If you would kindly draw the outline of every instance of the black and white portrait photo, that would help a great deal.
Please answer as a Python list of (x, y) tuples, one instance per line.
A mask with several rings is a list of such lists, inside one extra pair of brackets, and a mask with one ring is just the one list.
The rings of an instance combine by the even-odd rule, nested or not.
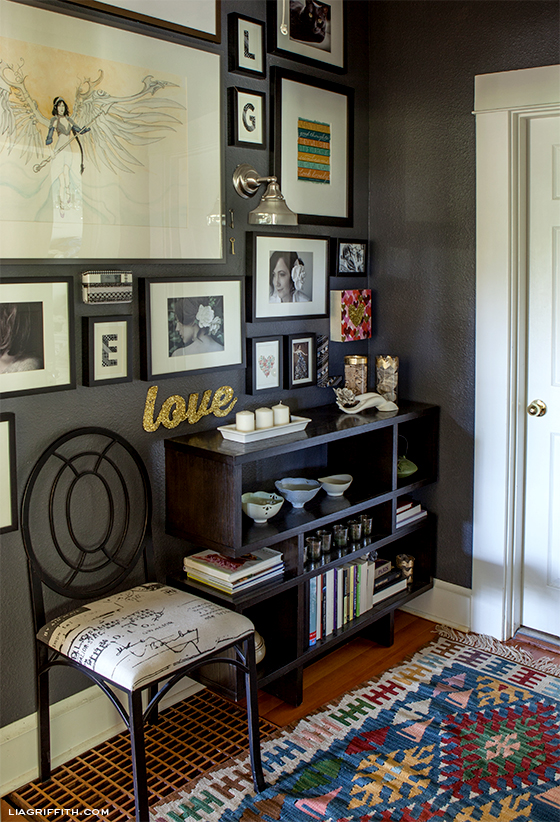
[(212, 296), (172, 298), (168, 300), (169, 334), (169, 356), (175, 357), (179, 356), (224, 351), (224, 315), (223, 296)]
[(0, 304), (0, 373), (10, 373), (39, 370), (44, 368), (43, 323), (43, 302), (5, 303)]
[(353, 242), (339, 241), (337, 265), (338, 274), (347, 275), (365, 275), (367, 262), (367, 244), (363, 242)]
[(269, 303), (295, 303), (310, 302), (313, 297), (313, 253), (306, 252), (275, 250), (270, 254), (270, 278)]

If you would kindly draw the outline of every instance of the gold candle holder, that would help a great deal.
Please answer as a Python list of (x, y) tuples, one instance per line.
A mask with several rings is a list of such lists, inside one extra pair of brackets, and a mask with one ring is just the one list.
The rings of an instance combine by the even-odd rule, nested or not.
[(397, 402), (399, 358), (390, 356), (376, 356), (376, 386), (377, 392), (387, 400)]

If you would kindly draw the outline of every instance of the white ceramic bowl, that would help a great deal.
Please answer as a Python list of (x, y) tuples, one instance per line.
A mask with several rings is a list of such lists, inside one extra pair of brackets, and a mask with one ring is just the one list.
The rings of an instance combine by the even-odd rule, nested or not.
[(343, 495), (352, 483), (353, 477), (348, 474), (338, 474), (325, 477), (319, 478), (319, 482), (321, 483), (323, 488), (329, 496), (337, 497)]
[(302, 478), (295, 478), (289, 477), (275, 482), (277, 490), (292, 504), (294, 508), (301, 508), (317, 494), (321, 487), (319, 481)]
[(244, 513), (254, 520), (254, 522), (260, 524), (264, 523), (278, 512), (284, 503), (284, 499), (279, 495), (262, 491), (254, 492), (242, 494), (242, 506)]

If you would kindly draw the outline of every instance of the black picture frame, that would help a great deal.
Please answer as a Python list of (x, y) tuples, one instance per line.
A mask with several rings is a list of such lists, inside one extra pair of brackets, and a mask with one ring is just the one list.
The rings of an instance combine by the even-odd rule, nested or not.
[(268, 0), (268, 52), (298, 61), (322, 70), (327, 70), (341, 74), (347, 72), (346, 6), (345, 0), (315, 0), (314, 5), (316, 15), (322, 10), (328, 13), (328, 18), (316, 19), (316, 25), (310, 28), (308, 24), (309, 17), (305, 14), (305, 0), (301, 0), (300, 5), (302, 14), (299, 22), (294, 16), (298, 11), (296, 2), (292, 11), (289, 0)]
[(266, 94), (262, 92), (246, 89), (235, 86), (228, 89), (228, 144), (232, 146), (255, 149), (263, 149), (267, 148), (266, 105)]
[(368, 240), (358, 239), (349, 239), (333, 238), (332, 245), (331, 276), (346, 277), (367, 277), (369, 270), (370, 245)]
[(0, 452), (1, 456), (0, 473), (2, 477), (1, 490), (2, 498), (0, 525), (0, 534), (18, 530), (17, 468), (15, 424), (15, 414), (11, 412), (2, 412), (0, 416), (0, 425), (1, 439)]
[[(228, 64), (229, 72), (256, 78), (266, 78), (265, 22), (248, 16), (235, 12), (228, 14)], [(243, 40), (243, 51), (239, 46)]]
[[(328, 294), (329, 278), (329, 238), (325, 236), (307, 235), (303, 234), (293, 235), (247, 232), (248, 295), (247, 310), (249, 320), (253, 322), (262, 321), (297, 319), (316, 319), (328, 316), (329, 312)], [(294, 267), (286, 281), (294, 296), (299, 290), (298, 298), (285, 301), (275, 292), (273, 271), (279, 256), (283, 255), (293, 261), (299, 261), (303, 264), (298, 281), (294, 280)]]
[[(149, 381), (217, 370), (245, 368), (243, 308), (245, 302), (244, 277), (230, 277), (222, 279), (201, 276), (196, 278), (180, 277), (147, 277), (139, 279), (141, 334), (141, 378)], [(196, 342), (196, 338), (187, 341), (177, 328), (177, 301), (191, 298), (200, 304), (194, 307), (196, 314), (196, 322), (182, 322), (183, 327), (196, 325), (205, 332), (204, 337), (211, 337), (202, 348), (188, 350), (189, 343)], [(189, 303), (188, 311), (192, 313), (193, 305)]]
[[(85, 386), (91, 387), (129, 382), (133, 380), (132, 369), (133, 358), (132, 347), (132, 317), (128, 315), (106, 315), (108, 316), (82, 317), (83, 349), (83, 366), (82, 381)], [(107, 368), (107, 376), (99, 375)], [(104, 339), (108, 334), (114, 339)]]
[(74, 299), (73, 278), (69, 276), (49, 276), (41, 278), (36, 277), (4, 278), (0, 284), (0, 308), (24, 316), (25, 339), (18, 342), (21, 352), (17, 357), (12, 354), (13, 367), (5, 367), (0, 376), (0, 397), (5, 398), (72, 389), (76, 388), (75, 362)]
[[(284, 344), (282, 335), (272, 335), (252, 338), (247, 340), (247, 393), (255, 395), (268, 390), (283, 389), (283, 368)], [(275, 362), (270, 362), (271, 357), (275, 358)]]
[(285, 388), (291, 390), (316, 385), (316, 334), (311, 332), (302, 332), (298, 334), (290, 334), (285, 337), (285, 350), (284, 354), (285, 364)]
[[(221, 0), (213, 0), (215, 6), (215, 32), (210, 32), (185, 25), (173, 20), (168, 20), (144, 14), (134, 10), (120, 7), (115, 4), (104, 3), (97, 0), (66, 0), (68, 5), (76, 5), (109, 14), (114, 17), (149, 25), (164, 30), (195, 37), (217, 44), (221, 42)], [(204, 0), (206, 4), (212, 0)], [(153, 8), (157, 8), (156, 3)]]
[[(353, 223), (353, 189), (354, 89), (335, 82), (275, 66), (272, 71), (274, 126), (272, 161), (274, 175), (278, 178), (282, 192), (290, 208), (297, 213), (299, 224), (352, 227)], [(302, 152), (310, 153), (310, 161), (303, 166), (300, 159)], [(314, 156), (312, 152), (317, 144), (320, 154)]]

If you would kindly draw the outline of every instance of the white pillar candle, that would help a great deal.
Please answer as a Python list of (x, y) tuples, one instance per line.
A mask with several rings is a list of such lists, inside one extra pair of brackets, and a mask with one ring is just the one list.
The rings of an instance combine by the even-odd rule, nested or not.
[(259, 429), (273, 427), (274, 422), (274, 418), (272, 408), (262, 407), (257, 409), (255, 413), (256, 417), (256, 428)]
[(243, 410), (236, 413), (236, 429), (240, 431), (249, 432), (255, 430), (255, 415), (252, 411), (248, 410)]
[(274, 423), (274, 425), (284, 425), (290, 423), (290, 411), (289, 407), (284, 405), (280, 401), (280, 403), (272, 407)]

